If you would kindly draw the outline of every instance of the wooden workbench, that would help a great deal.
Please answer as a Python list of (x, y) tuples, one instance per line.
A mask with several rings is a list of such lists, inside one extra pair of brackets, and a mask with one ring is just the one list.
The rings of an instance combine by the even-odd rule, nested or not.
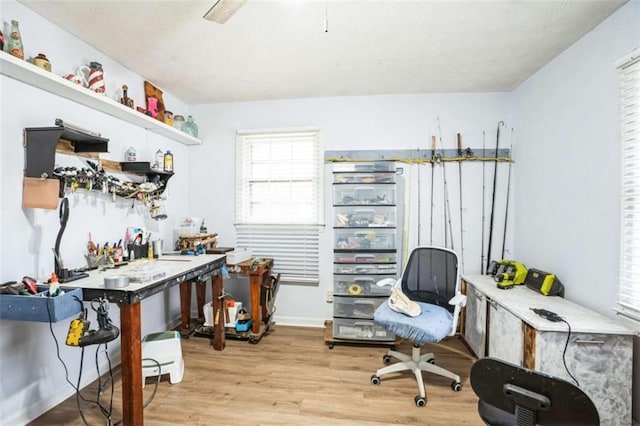
[(227, 268), (230, 274), (245, 275), (249, 275), (251, 314), (252, 321), (250, 341), (256, 342), (269, 330), (269, 323), (271, 312), (269, 310), (270, 300), (265, 300), (261, 304), (261, 292), (263, 288), (267, 289), (274, 285), (272, 281), (272, 271), (274, 260), (271, 258), (256, 258), (236, 264), (227, 264)]

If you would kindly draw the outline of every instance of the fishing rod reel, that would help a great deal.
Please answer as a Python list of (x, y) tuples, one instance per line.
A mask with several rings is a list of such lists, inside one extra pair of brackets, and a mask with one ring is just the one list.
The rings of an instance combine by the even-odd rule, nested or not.
[(119, 330), (112, 322), (108, 314), (109, 303), (105, 298), (91, 300), (91, 307), (97, 314), (98, 330), (89, 330), (90, 322), (87, 318), (87, 309), (83, 309), (81, 317), (71, 322), (66, 340), (66, 345), (81, 347), (97, 344), (107, 343), (116, 339), (119, 335)]

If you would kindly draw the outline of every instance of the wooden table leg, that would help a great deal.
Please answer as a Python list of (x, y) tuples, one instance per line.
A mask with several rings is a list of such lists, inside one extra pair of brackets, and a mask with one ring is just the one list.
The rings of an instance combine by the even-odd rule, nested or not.
[(261, 325), (261, 316), (260, 295), (262, 279), (262, 273), (256, 272), (252, 272), (250, 275), (250, 290), (251, 310), (251, 314), (252, 322), (251, 329), (254, 334), (259, 334)]
[(199, 281), (195, 283), (196, 287), (196, 295), (197, 305), (198, 319), (203, 321), (204, 317), (204, 312), (203, 308), (205, 303), (206, 293), (206, 282)]
[(221, 273), (211, 277), (212, 295), (212, 306), (214, 327), (213, 346), (214, 350), (223, 350), (225, 346), (225, 336), (223, 304), (224, 304), (223, 295), (223, 282)]
[(122, 390), (123, 412), (123, 422), (124, 426), (136, 425), (135, 426), (143, 425), (144, 418), (143, 413), (142, 365), (141, 343), (140, 306), (140, 302), (132, 304), (120, 304), (121, 336), (121, 370)]
[(184, 282), (180, 283), (180, 294), (181, 316), (181, 324), (182, 330), (186, 330), (190, 329), (190, 317), (191, 295), (191, 288), (192, 284), (189, 280)]

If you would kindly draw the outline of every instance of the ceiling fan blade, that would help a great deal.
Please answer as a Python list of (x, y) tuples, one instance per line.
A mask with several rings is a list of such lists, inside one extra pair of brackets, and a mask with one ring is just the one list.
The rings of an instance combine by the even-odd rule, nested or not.
[(236, 13), (239, 8), (247, 1), (245, 0), (217, 0), (215, 3), (203, 17), (203, 18), (220, 24), (224, 24), (232, 15)]

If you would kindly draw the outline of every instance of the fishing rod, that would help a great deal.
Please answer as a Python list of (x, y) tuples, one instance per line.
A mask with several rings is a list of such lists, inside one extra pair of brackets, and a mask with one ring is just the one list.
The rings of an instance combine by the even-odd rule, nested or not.
[(436, 137), (432, 135), (431, 146), (431, 167), (432, 165), (431, 174), (431, 182), (430, 205), (430, 246), (433, 246), (433, 224), (434, 194), (434, 176), (435, 164), (436, 160), (435, 151)]
[(495, 162), (494, 171), (492, 201), (490, 217), (489, 231), (488, 242), (488, 249), (486, 259), (486, 270), (488, 270), (491, 257), (492, 245), (493, 229), (495, 208), (496, 192), (497, 181), (498, 167), (498, 153), (500, 137), (500, 125), (504, 126), (504, 122), (499, 120), (497, 127), (496, 143), (495, 154)]
[[(480, 271), (483, 276), (485, 272), (484, 265), (484, 250), (485, 228), (485, 170), (485, 166), (486, 162), (484, 160), (482, 163), (482, 207), (481, 236), (481, 248), (480, 252), (481, 254), (481, 258)], [(483, 129), (483, 134), (482, 138), (483, 142), (483, 156), (485, 151), (485, 132)]]
[(460, 232), (461, 244), (460, 249), (461, 269), (464, 274), (464, 254), (463, 231), (463, 203), (462, 205), (463, 197), (462, 192), (463, 188), (462, 181), (462, 170), (461, 166), (462, 162), (462, 155), (461, 134), (457, 132), (457, 145), (458, 157), (459, 185), (460, 225)]
[[(417, 198), (417, 209), (418, 221), (417, 225), (418, 230), (417, 234), (418, 234), (417, 238), (418, 246), (421, 246), (421, 213), (422, 209), (421, 198), (421, 180), (420, 165), (418, 165), (417, 170), (417, 193), (418, 191)], [(419, 153), (419, 148), (418, 151)]]
[[(512, 160), (512, 156), (511, 152), (512, 148), (512, 143), (510, 146), (510, 154), (508, 170), (507, 192), (506, 195), (505, 216), (503, 236), (502, 247), (502, 253), (501, 258), (503, 259), (505, 258), (506, 236), (507, 232), (508, 214), (509, 203), (510, 185), (511, 176)], [(512, 136), (513, 134), (513, 127), (512, 129)], [(513, 137), (510, 138), (513, 140)]]
[[(447, 242), (447, 225), (449, 229), (449, 234), (451, 241), (451, 249), (454, 250), (454, 244), (452, 227), (451, 222), (451, 217), (449, 200), (448, 193), (448, 186), (446, 176), (445, 162), (442, 160), (443, 181), (444, 199), (444, 203), (445, 229), (444, 228), (445, 236), (445, 247), (448, 247)], [(442, 134), (440, 126), (440, 121), (438, 116), (438, 129), (441, 148), (442, 148), (444, 152), (444, 147), (442, 139)]]

